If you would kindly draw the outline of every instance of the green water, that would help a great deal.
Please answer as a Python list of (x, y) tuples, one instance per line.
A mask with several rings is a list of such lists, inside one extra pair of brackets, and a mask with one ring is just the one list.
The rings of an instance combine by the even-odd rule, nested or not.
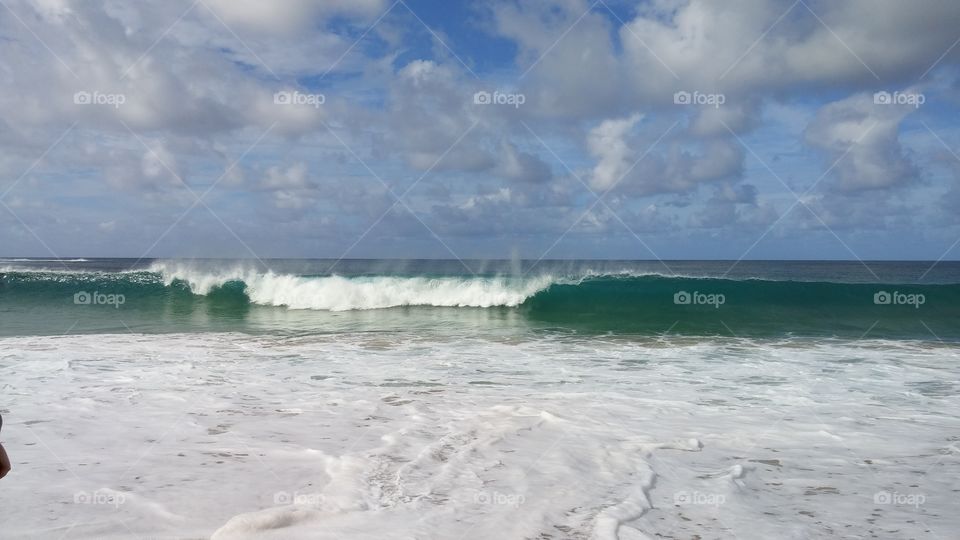
[(729, 336), (754, 337), (798, 336), (960, 340), (960, 268), (954, 263), (940, 263), (931, 272), (929, 263), (873, 263), (873, 267), (855, 263), (742, 263), (732, 267), (730, 262), (532, 261), (473, 262), (480, 272), (459, 261), (276, 261), (264, 269), (249, 261), (131, 261), (118, 258), (71, 262), (9, 261), (0, 273), (0, 335), (23, 335), (73, 333), (241, 331), (292, 334), (353, 332), (412, 331), (427, 333), (511, 335), (535, 332), (578, 334)]

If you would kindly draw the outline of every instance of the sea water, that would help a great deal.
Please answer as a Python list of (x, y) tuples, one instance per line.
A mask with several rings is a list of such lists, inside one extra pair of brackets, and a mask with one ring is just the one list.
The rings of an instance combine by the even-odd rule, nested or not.
[(952, 538), (960, 528), (956, 510), (960, 483), (960, 348), (960, 267), (955, 263), (861, 263), (546, 261), (88, 261), (0, 260), (0, 436), (15, 469), (0, 482), (0, 537), (5, 538), (807, 538)]

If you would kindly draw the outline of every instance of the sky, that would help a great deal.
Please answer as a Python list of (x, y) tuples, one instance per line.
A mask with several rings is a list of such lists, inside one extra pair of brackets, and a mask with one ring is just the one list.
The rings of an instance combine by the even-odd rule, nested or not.
[(2, 0), (0, 9), (0, 257), (170, 257), (754, 259), (960, 259), (960, 4), (954, 0), (729, 0), (541, 0), (466, 2), (435, 0), (187, 0), (141, 1)]

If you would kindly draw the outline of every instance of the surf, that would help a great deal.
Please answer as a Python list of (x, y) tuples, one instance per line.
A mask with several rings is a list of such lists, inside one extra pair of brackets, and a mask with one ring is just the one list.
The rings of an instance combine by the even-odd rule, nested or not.
[(574, 272), (547, 272), (539, 274), (408, 274), (379, 272), (357, 275), (263, 271), (248, 265), (199, 265), (175, 261), (156, 261), (143, 268), (119, 271), (0, 268), (0, 300), (7, 310), (54, 308), (76, 303), (76, 296), (123, 295), (125, 312), (177, 314), (200, 310), (210, 319), (242, 320), (256, 309), (306, 313), (366, 313), (372, 317), (386, 310), (463, 310), (459, 318), (474, 310), (511, 314), (535, 327), (591, 333), (651, 334), (674, 332), (695, 335), (757, 335), (875, 336), (917, 338), (960, 339), (960, 284), (876, 283), (669, 275), (646, 272), (608, 272), (579, 269)]
[(349, 277), (337, 275), (306, 276), (268, 272), (264, 273), (246, 269), (234, 269), (217, 272), (200, 271), (178, 265), (158, 264), (150, 269), (161, 276), (165, 286), (172, 287), (184, 282), (194, 294), (205, 295), (231, 285), (241, 288), (249, 301), (254, 304), (295, 309), (334, 311), (367, 310), (409, 306), (436, 307), (466, 307), (481, 308), (518, 306), (531, 296), (555, 283), (551, 276), (523, 279), (500, 276), (483, 277), (469, 276), (361, 276)]

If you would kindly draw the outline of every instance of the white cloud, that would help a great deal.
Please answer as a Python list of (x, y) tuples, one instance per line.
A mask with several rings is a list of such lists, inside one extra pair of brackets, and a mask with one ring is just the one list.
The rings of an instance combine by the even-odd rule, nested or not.
[(635, 125), (644, 117), (639, 114), (634, 114), (625, 118), (604, 120), (601, 124), (590, 131), (587, 137), (587, 147), (591, 155), (599, 159), (590, 176), (590, 184), (594, 189), (605, 190), (611, 189), (629, 170), (634, 161), (634, 153), (627, 143), (626, 138)]
[(299, 33), (315, 27), (321, 17), (341, 16), (354, 17), (371, 17), (379, 14), (387, 8), (386, 0), (273, 0), (266, 2), (259, 0), (204, 0), (227, 25), (235, 25), (240, 29), (266, 33), (275, 33), (288, 36), (292, 33)]
[(507, 141), (502, 141), (499, 152), (500, 162), (497, 167), (497, 173), (508, 179), (525, 183), (539, 183), (549, 181), (552, 176), (551, 168), (537, 156), (526, 152), (519, 151), (514, 144)]
[(298, 162), (285, 169), (279, 166), (274, 166), (267, 169), (266, 175), (261, 184), (264, 189), (302, 189), (310, 187), (307, 175), (307, 165), (302, 162)]
[[(919, 171), (900, 143), (899, 136), (900, 124), (907, 116), (916, 111), (916, 107), (905, 105), (876, 104), (872, 94), (858, 94), (829, 104), (821, 108), (805, 132), (805, 139), (809, 144), (826, 152), (830, 163), (838, 162), (835, 168), (837, 180), (833, 188), (839, 191), (850, 192), (895, 187), (918, 179)], [(918, 90), (907, 90), (914, 94)]]

